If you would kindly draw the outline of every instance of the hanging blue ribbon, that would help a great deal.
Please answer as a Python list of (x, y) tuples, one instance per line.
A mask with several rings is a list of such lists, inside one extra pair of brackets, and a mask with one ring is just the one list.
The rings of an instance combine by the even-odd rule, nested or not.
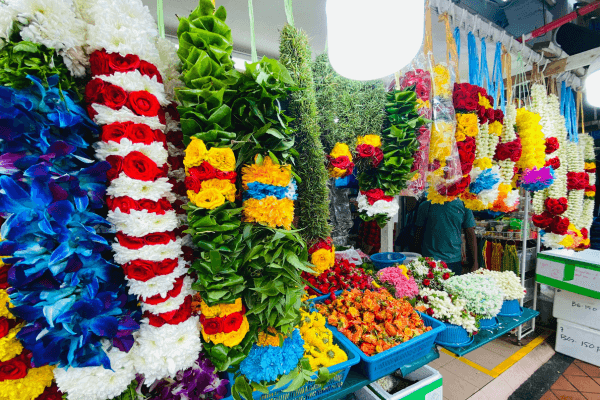
[(460, 31), (459, 27), (456, 27), (453, 34), (457, 50), (458, 59), (457, 62), (458, 63), (460, 62), (461, 46), (461, 38)]
[(468, 41), (469, 63), (469, 81), (471, 85), (481, 86), (479, 71), (479, 60), (477, 50), (477, 44), (474, 36), (472, 32), (468, 32)]
[[(504, 91), (505, 89), (503, 77), (502, 64), (502, 49), (501, 51), (502, 43), (497, 41), (496, 47), (493, 70), (492, 85), (492, 93), (488, 93), (494, 98), (494, 102), (497, 104), (499, 103), (501, 108), (504, 113), (505, 111), (505, 95)], [(499, 95), (499, 99), (497, 98)]]
[(486, 43), (485, 38), (481, 38), (481, 48), (480, 71), (480, 86), (484, 88), (491, 95), (492, 89), (489, 71), (487, 59), (487, 47)]
[[(566, 107), (565, 109), (566, 101), (566, 83), (564, 80), (561, 85), (560, 107), (561, 116), (562, 114), (566, 119)], [(567, 129), (569, 129), (568, 123), (567, 125)]]
[(570, 100), (571, 104), (570, 108), (572, 129), (572, 136), (571, 140), (576, 143), (578, 142), (578, 125), (577, 116), (576, 99), (575, 101), (576, 96), (574, 90), (570, 89), (569, 88), (570, 96)]

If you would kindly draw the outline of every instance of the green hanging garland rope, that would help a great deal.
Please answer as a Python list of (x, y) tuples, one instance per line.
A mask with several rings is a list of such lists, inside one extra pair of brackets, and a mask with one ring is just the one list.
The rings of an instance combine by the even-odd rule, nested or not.
[(292, 26), (294, 26), (294, 20), (292, 8), (292, 0), (284, 0), (285, 10), (288, 24)]
[(252, 0), (248, 0), (249, 17), (250, 23), (251, 48), (251, 53), (252, 63), (254, 63), (258, 61), (258, 59), (256, 47), (256, 43), (254, 27), (254, 19), (253, 2)]
[(165, 38), (165, 29), (164, 18), (163, 5), (163, 1), (161, 0), (157, 0), (157, 22), (159, 34), (160, 39), (161, 38)]

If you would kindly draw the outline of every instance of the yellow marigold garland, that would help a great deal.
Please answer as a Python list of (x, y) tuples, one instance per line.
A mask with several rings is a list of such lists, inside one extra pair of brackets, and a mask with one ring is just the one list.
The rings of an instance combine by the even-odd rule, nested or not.
[(6, 290), (0, 289), (0, 317), (4, 317), (12, 319), (16, 319), (15, 318), (9, 310), (9, 308), (13, 306), (10, 302), (10, 298)]
[(24, 378), (15, 380), (5, 380), (0, 382), (0, 400), (31, 400), (36, 398), (42, 394), (46, 388), (52, 384), (54, 367), (50, 366), (44, 366), (42, 367), (29, 369), (26, 376)]
[(545, 140), (540, 123), (541, 118), (540, 115), (533, 113), (523, 108), (517, 110), (516, 126), (518, 135), (521, 139), (522, 149), (522, 154), (521, 158), (516, 164), (519, 169), (530, 169), (534, 167), (541, 168), (545, 166)]
[(208, 152), (205, 143), (201, 140), (193, 136), (190, 143), (185, 150), (184, 165), (186, 169), (198, 166), (205, 160)]
[(357, 146), (363, 144), (371, 145), (375, 147), (380, 147), (382, 146), (381, 137), (378, 135), (366, 135), (364, 136), (359, 136), (357, 139)]
[[(239, 329), (228, 333), (207, 334), (202, 326), (201, 334), (205, 342), (211, 342), (215, 344), (223, 344), (228, 347), (232, 347), (238, 345), (242, 341), (249, 330), (249, 323), (247, 317), (244, 315)], [(200, 311), (203, 316), (208, 319), (215, 318), (222, 318), (234, 313), (243, 311), (242, 301), (241, 298), (237, 298), (234, 304), (221, 304), (214, 306), (209, 306), (202, 300), (200, 300)]]
[(263, 199), (259, 200), (252, 198), (246, 200), (243, 204), (244, 214), (242, 220), (245, 222), (253, 222), (268, 226), (272, 228), (283, 227), (287, 230), (291, 230), (291, 226), (294, 216), (294, 205), (293, 201), (287, 198), (279, 200), (272, 196), (268, 196)]
[(247, 184), (253, 182), (259, 182), (265, 184), (276, 186), (286, 186), (290, 183), (291, 177), (291, 165), (285, 165), (283, 166), (273, 163), (270, 157), (265, 157), (261, 164), (258, 163), (242, 166), (242, 182), (244, 186), (244, 189), (248, 189)]

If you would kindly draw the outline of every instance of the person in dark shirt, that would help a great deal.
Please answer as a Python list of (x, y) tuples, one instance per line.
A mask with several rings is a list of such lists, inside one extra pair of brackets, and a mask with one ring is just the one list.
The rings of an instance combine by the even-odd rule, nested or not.
[(478, 269), (477, 242), (474, 228), (475, 222), (472, 211), (467, 209), (459, 198), (443, 204), (433, 204), (429, 201), (425, 201), (419, 206), (416, 223), (415, 246), (418, 252), (424, 256), (446, 262), (449, 268), (459, 276), (462, 272), (462, 232), (465, 231), (470, 270), (474, 271)]

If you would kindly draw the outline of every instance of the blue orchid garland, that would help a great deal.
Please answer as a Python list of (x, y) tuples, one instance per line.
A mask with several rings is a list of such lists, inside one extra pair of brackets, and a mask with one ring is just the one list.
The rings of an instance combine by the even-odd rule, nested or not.
[(89, 144), (98, 133), (98, 128), (88, 117), (86, 111), (74, 101), (72, 95), (59, 89), (57, 76), (48, 79), (48, 88), (36, 77), (28, 76), (33, 84), (22, 91), (0, 86), (0, 213), (8, 218), (1, 228), (0, 255), (11, 256), (5, 262), (13, 265), (9, 272), (11, 291), (12, 312), (29, 323), (17, 334), (24, 346), (32, 352), (35, 365), (51, 365), (80, 367), (99, 366), (110, 368), (110, 362), (100, 341), (106, 339), (122, 350), (128, 351), (133, 344), (133, 332), (139, 329), (140, 314), (135, 297), (128, 297), (121, 268), (103, 258), (103, 253), (111, 251), (109, 243), (99, 232), (106, 231), (110, 224), (92, 210), (102, 208), (106, 185), (106, 172), (111, 168), (107, 162), (95, 162), (89, 155), (91, 149)]

